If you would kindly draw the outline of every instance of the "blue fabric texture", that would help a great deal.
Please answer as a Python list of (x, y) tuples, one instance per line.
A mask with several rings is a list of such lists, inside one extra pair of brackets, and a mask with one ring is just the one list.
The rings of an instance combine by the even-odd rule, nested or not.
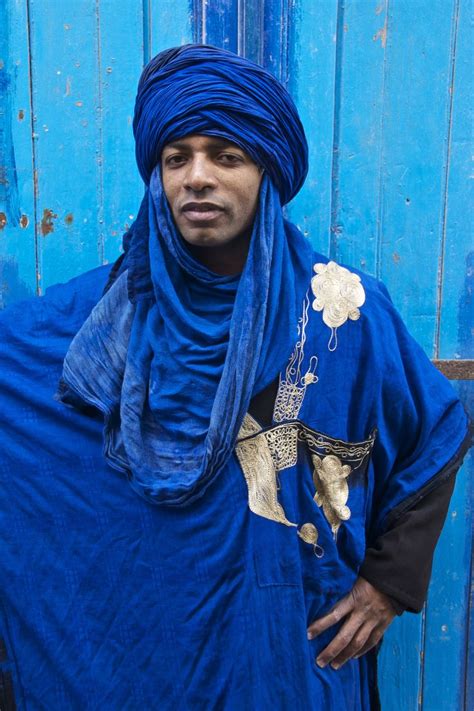
[[(424, 486), (435, 483), (440, 469), (454, 456), (466, 434), (466, 418), (453, 390), (411, 338), (383, 289), (370, 276), (361, 276), (367, 299), (358, 318), (339, 327), (337, 349), (329, 351), (330, 330), (310, 304), (300, 371), (303, 377), (317, 357), (316, 381), (308, 385), (298, 419), (308, 427), (335, 440), (341, 457), (378, 428), (368, 465), (351, 472), (347, 479), (350, 518), (342, 523), (335, 539), (322, 508), (314, 502), (313, 463), (304, 443), (298, 443), (298, 463), (278, 473), (278, 499), (293, 527), (251, 512), (247, 483), (236, 457), (232, 455), (205, 494), (184, 507), (155, 506), (136, 495), (120, 473), (112, 471), (103, 456), (103, 419), (94, 412), (65, 407), (52, 397), (72, 340), (99, 300), (110, 269), (104, 267), (48, 290), (45, 296), (0, 312), (0, 532), (2, 557), (0, 635), (7, 648), (7, 660), (0, 668), (11, 672), (18, 711), (53, 709), (196, 711), (258, 709), (308, 711), (374, 711), (373, 658), (370, 654), (335, 671), (316, 667), (315, 657), (331, 639), (334, 629), (308, 642), (305, 627), (351, 589), (367, 547), (385, 530), (387, 515)], [(129, 320), (124, 276), (108, 304), (113, 311), (124, 303), (123, 328)], [(298, 534), (305, 522), (318, 528), (321, 557)], [(101, 329), (122, 328), (102, 315)], [(276, 436), (285, 423), (273, 422), (271, 429)], [(328, 261), (315, 253), (312, 263)], [(286, 363), (279, 376), (287, 381)]]
[[(273, 76), (255, 64), (224, 51), (204, 46), (189, 46), (158, 55), (144, 71), (137, 96), (134, 124), (138, 166), (149, 185), (135, 225), (125, 239), (126, 254), (122, 269), (126, 271), (130, 305), (110, 309), (117, 292), (122, 298), (124, 290), (114, 285), (74, 341), (66, 358), (60, 396), (65, 401), (97, 406), (106, 416), (105, 454), (113, 466), (127, 473), (134, 490), (156, 504), (184, 505), (201, 495), (229, 458), (252, 395), (262, 390), (275, 378), (290, 354), (296, 333), (297, 315), (311, 271), (311, 247), (298, 230), (283, 219), (281, 204), (295, 194), (306, 174), (307, 148), (304, 133), (291, 98)], [(239, 144), (265, 169), (248, 257), (242, 275), (227, 277), (213, 273), (191, 256), (176, 228), (161, 183), (159, 160), (162, 148), (171, 140), (196, 132), (222, 136)]]

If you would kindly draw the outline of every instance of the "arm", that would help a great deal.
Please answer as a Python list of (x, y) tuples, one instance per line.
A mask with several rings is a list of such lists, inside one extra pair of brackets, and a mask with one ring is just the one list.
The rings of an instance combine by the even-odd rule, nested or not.
[(352, 591), (334, 606), (328, 614), (312, 623), (308, 629), (308, 637), (312, 638), (344, 619), (342, 626), (330, 644), (320, 654), (317, 661), (322, 668), (329, 663), (336, 669), (350, 659), (363, 655), (378, 643), (395, 616), (406, 610), (420, 612), (426, 599), (435, 548), (446, 517), (454, 487), (456, 473), (468, 448), (470, 440), (469, 435), (455, 459), (437, 475), (443, 480), (438, 486), (425, 494), (407, 510), (392, 519), (392, 525), (367, 550), (365, 559), (359, 571), (360, 575)]

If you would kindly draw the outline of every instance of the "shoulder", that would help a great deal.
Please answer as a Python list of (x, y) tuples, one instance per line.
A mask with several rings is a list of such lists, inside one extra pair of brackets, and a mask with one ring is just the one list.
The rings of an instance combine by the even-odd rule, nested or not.
[(31, 332), (40, 323), (44, 331), (50, 323), (54, 330), (54, 323), (63, 330), (67, 322), (73, 330), (81, 325), (101, 296), (112, 265), (105, 265), (86, 272), (64, 283), (58, 283), (48, 288), (43, 296), (32, 297), (26, 300), (16, 302), (0, 312), (0, 328), (5, 329), (11, 328), (18, 334), (23, 328)]
[(87, 272), (65, 283), (55, 285), (47, 289), (44, 296), (34, 297), (24, 301), (16, 302), (0, 312), (0, 360), (5, 373), (19, 361), (25, 365), (34, 361), (46, 363), (60, 360), (64, 355), (72, 339), (88, 317), (92, 309), (100, 299), (111, 267), (107, 265)]
[(317, 253), (313, 253), (312, 275), (309, 292), (312, 310), (316, 312), (321, 322), (335, 334), (339, 329), (349, 337), (363, 345), (362, 341), (368, 342), (383, 340), (382, 333), (393, 333), (404, 326), (385, 286), (381, 281), (353, 267), (335, 262)]

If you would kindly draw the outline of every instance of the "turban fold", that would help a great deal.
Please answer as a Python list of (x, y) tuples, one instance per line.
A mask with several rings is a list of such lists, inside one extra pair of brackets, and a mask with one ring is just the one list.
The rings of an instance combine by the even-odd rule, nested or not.
[(292, 99), (284, 87), (267, 71), (255, 63), (224, 50), (204, 45), (188, 45), (159, 53), (145, 68), (139, 83), (133, 124), (138, 168), (144, 181), (148, 186), (153, 169), (159, 162), (164, 145), (190, 134), (218, 135), (237, 144), (259, 165), (265, 169), (278, 191), (281, 203), (286, 204), (301, 188), (307, 173), (308, 149), (303, 127)]

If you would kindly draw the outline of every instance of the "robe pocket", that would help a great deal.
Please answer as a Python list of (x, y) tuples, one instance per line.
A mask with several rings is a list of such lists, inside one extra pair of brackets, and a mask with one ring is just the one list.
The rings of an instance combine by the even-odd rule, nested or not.
[(298, 554), (296, 530), (271, 521), (255, 519), (255, 537), (254, 560), (257, 582), (260, 587), (277, 586), (301, 586), (301, 568)]

